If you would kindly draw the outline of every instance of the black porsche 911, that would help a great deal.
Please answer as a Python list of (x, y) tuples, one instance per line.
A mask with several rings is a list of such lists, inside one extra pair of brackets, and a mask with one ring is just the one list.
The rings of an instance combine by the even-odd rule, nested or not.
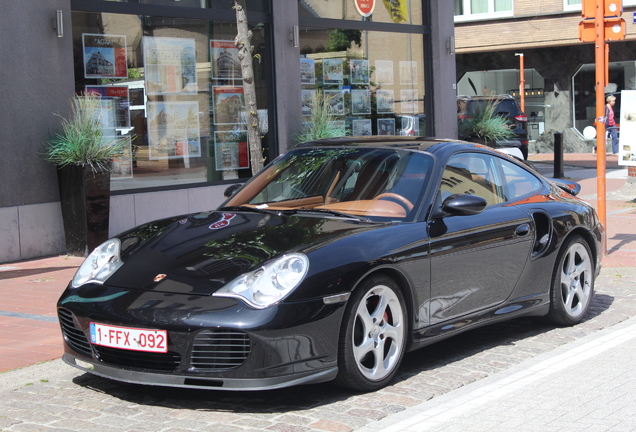
[(91, 373), (128, 383), (229, 390), (257, 390), (328, 381), (359, 391), (372, 391), (387, 385), (397, 372), (404, 353), (479, 326), (521, 316), (546, 316), (558, 325), (573, 325), (584, 319), (594, 295), (594, 280), (600, 270), (603, 230), (592, 207), (574, 196), (577, 184), (548, 180), (518, 160), (477, 144), (417, 138), (381, 136), (324, 140), (301, 145), (282, 155), (244, 185), (228, 188), (229, 199), (217, 210), (154, 221), (123, 233), (102, 244), (85, 260), (59, 300), (58, 311), (65, 347), (64, 361)]

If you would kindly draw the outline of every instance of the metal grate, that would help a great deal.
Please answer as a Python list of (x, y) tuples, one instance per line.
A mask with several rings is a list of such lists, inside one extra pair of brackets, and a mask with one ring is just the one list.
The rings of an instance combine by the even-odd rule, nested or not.
[(250, 343), (248, 335), (241, 331), (222, 329), (216, 330), (205, 330), (197, 334), (193, 343), (191, 362), (192, 366), (196, 368), (221, 370), (233, 368), (237, 367), (244, 363), (250, 352)]
[(97, 354), (97, 358), (104, 363), (117, 365), (127, 367), (156, 370), (167, 371), (175, 370), (180, 364), (181, 356), (177, 353), (173, 352), (163, 353), (156, 353), (136, 351), (113, 348), (94, 345), (93, 348)]
[(91, 357), (92, 353), (89, 341), (81, 328), (77, 325), (73, 315), (69, 310), (63, 309), (58, 309), (58, 316), (63, 336), (68, 345), (77, 352), (85, 356)]

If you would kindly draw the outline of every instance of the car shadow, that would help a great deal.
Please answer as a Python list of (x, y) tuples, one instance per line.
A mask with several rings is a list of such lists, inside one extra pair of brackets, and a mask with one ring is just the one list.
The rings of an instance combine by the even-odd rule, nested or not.
[[(358, 393), (336, 387), (328, 383), (314, 384), (281, 389), (261, 391), (233, 391), (205, 390), (150, 386), (124, 383), (100, 377), (87, 373), (72, 379), (75, 384), (96, 392), (104, 393), (127, 402), (142, 405), (178, 409), (239, 414), (245, 413), (256, 414), (273, 414), (294, 412), (328, 405), (348, 399)], [(526, 317), (495, 324), (468, 331), (412, 352), (406, 354), (400, 369), (392, 385), (398, 385), (402, 382), (427, 371), (435, 371), (497, 347), (506, 346), (515, 346), (520, 341), (547, 333), (559, 328), (542, 318)], [(585, 322), (592, 320), (607, 311), (613, 303), (614, 297), (602, 294), (596, 294)], [(482, 376), (472, 376), (472, 382), (498, 371), (496, 365), (492, 371), (483, 370)], [(585, 332), (571, 332), (570, 339), (584, 336)], [(445, 393), (452, 389), (442, 389), (429, 397)], [(512, 365), (503, 363), (498, 366), (503, 370)], [(458, 379), (456, 388), (467, 384)], [(451, 379), (452, 371), (444, 374), (447, 379)], [(517, 363), (528, 357), (518, 356)]]
[(23, 277), (27, 277), (42, 274), (51, 274), (60, 271), (70, 269), (77, 269), (77, 266), (67, 266), (65, 267), (48, 267), (32, 269), (6, 270), (0, 272), (0, 280), (11, 279)]

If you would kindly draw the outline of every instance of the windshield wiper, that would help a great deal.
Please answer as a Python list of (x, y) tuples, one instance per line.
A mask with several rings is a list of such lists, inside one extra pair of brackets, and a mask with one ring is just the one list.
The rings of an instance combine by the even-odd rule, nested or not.
[(238, 205), (240, 206), (227, 206), (218, 208), (217, 211), (242, 211), (255, 212), (264, 214), (275, 215), (280, 216), (282, 212), (279, 210), (270, 210), (263, 208), (248, 206)]
[(314, 209), (306, 208), (299, 209), (284, 210), (282, 214), (295, 214), (304, 213), (309, 214), (320, 213), (324, 213), (329, 215), (347, 219), (352, 220), (364, 222), (372, 222), (370, 219), (341, 212), (333, 210), (327, 209), (322, 209), (312, 208)]

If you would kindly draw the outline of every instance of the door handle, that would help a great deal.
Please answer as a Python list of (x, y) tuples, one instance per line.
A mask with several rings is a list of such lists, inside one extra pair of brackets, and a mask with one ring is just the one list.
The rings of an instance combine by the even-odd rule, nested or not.
[(520, 237), (522, 237), (528, 235), (530, 232), (530, 227), (528, 224), (524, 224), (520, 226), (515, 230), (515, 236)]

